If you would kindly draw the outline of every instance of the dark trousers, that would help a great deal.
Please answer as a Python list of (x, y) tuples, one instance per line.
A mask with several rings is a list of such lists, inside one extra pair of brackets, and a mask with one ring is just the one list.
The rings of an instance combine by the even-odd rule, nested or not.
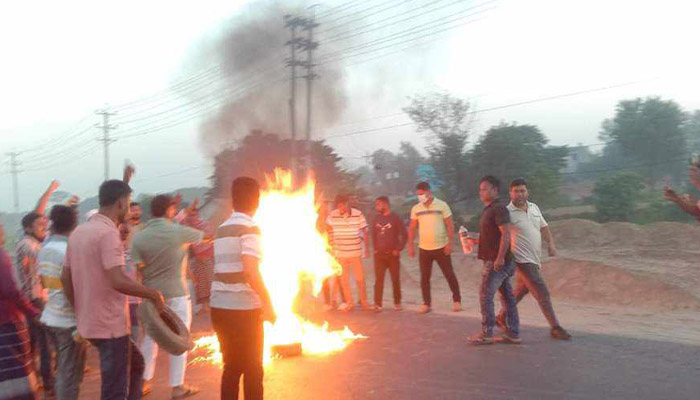
[(383, 300), (383, 293), (385, 276), (387, 269), (389, 271), (392, 283), (392, 291), (395, 305), (401, 304), (400, 268), (400, 260), (398, 255), (394, 255), (390, 253), (383, 253), (375, 253), (374, 258), (375, 279), (374, 292), (374, 301), (375, 305), (382, 306)]
[(90, 339), (90, 343), (97, 348), (100, 360), (101, 378), (101, 400), (137, 400), (141, 398), (142, 392), (144, 361), (143, 357), (135, 344), (131, 340), (127, 335), (118, 338), (106, 339)]
[(54, 379), (53, 375), (54, 369), (52, 365), (52, 350), (47, 331), (45, 327), (36, 321), (29, 319), (28, 322), (31, 344), (32, 356), (33, 354), (32, 361), (34, 362), (36, 354), (39, 353), (40, 363), (40, 368), (38, 368), (42, 379), (42, 383), (45, 390), (53, 390), (54, 384)]
[[(516, 287), (514, 293), (516, 303), (519, 303), (530, 291), (536, 300), (543, 314), (552, 328), (559, 326), (559, 323), (556, 317), (551, 300), (550, 294), (547, 286), (541, 273), (540, 267), (536, 264), (528, 263), (516, 263)], [(501, 297), (502, 307), (499, 313), (499, 318), (504, 318), (505, 314), (504, 301)]]
[(239, 399), (239, 382), (242, 374), (244, 382), (244, 400), (263, 400), (263, 348), (264, 340), (263, 323), (260, 310), (232, 310), (211, 308), (211, 314), (212, 324), (219, 341), (224, 364), (221, 385), (221, 400)]
[(513, 275), (515, 267), (513, 262), (509, 262), (504, 265), (496, 272), (493, 261), (484, 261), (482, 272), (482, 280), (480, 290), (480, 303), (482, 318), (482, 331), (488, 335), (493, 335), (493, 331), (495, 324), (494, 297), (498, 291), (504, 299), (506, 310), (506, 322), (510, 336), (519, 337), (519, 316), (515, 299), (510, 282), (510, 277)]
[(77, 343), (73, 338), (73, 332), (74, 328), (67, 328), (47, 327), (48, 333), (57, 354), (57, 373), (55, 385), (56, 396), (57, 400), (78, 400), (79, 390), (83, 377), (86, 358), (87, 343)]
[(451, 290), (454, 302), (461, 302), (461, 297), (459, 285), (452, 264), (450, 255), (445, 254), (444, 248), (435, 250), (428, 250), (420, 249), (419, 254), (419, 260), (421, 276), (421, 287), (424, 304), (431, 307), (431, 292), (430, 283), (433, 261), (437, 262)]

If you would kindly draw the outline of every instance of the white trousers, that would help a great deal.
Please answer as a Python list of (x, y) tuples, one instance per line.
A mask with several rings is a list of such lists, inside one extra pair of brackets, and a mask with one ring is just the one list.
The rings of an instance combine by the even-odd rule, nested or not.
[[(159, 349), (157, 344), (150, 336), (146, 334), (140, 349), (145, 362), (144, 379), (149, 380), (153, 379), (155, 371), (156, 361)], [(180, 386), (184, 384), (188, 353), (186, 352), (178, 356), (169, 355), (170, 366), (169, 373), (170, 376), (169, 381), (171, 387)], [(190, 295), (168, 299), (165, 302), (186, 325), (190, 329), (192, 320)]]

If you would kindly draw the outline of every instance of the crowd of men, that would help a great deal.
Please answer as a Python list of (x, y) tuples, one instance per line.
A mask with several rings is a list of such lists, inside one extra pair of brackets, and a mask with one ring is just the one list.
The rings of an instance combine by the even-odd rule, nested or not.
[[(77, 399), (84, 373), (88, 343), (99, 352), (102, 400), (139, 399), (150, 392), (158, 350), (157, 342), (140, 328), (134, 312), (143, 299), (151, 302), (158, 313), (169, 307), (189, 329), (193, 309), (211, 311), (211, 321), (219, 340), (224, 362), (221, 385), (221, 399), (237, 399), (241, 377), (246, 400), (263, 398), (263, 321), (275, 322), (275, 314), (260, 272), (261, 232), (254, 219), (260, 199), (260, 186), (253, 178), (241, 177), (232, 181), (231, 198), (233, 210), (218, 228), (199, 217), (197, 202), (181, 210), (179, 196), (157, 195), (150, 204), (152, 219), (142, 223), (140, 204), (132, 202), (129, 182), (135, 169), (126, 167), (123, 180), (107, 180), (99, 187), (99, 209), (89, 213), (87, 221), (80, 224), (74, 197), (65, 205), (55, 205), (45, 217), (46, 205), (59, 183), (53, 182), (34, 210), (22, 218), (23, 237), (17, 244), (13, 261), (3, 248), (5, 229), (0, 223), (0, 399), (38, 399), (38, 370), (45, 399)], [(433, 263), (437, 263), (450, 288), (454, 313), (462, 310), (460, 287), (452, 262), (455, 229), (450, 207), (434, 195), (429, 184), (421, 181), (415, 189), (419, 203), (412, 207), (409, 226), (392, 210), (388, 197), (378, 197), (374, 203), (376, 213), (369, 224), (362, 212), (352, 206), (349, 195), (337, 195), (333, 210), (320, 220), (317, 228), (327, 233), (342, 273), (323, 284), (326, 310), (351, 311), (355, 305), (350, 277), (356, 281), (360, 308), (382, 312), (384, 283), (387, 271), (391, 278), (394, 310), (403, 311), (400, 274), (401, 254), (406, 247), (409, 257), (415, 257), (417, 240), (422, 300), (420, 314), (432, 312), (431, 279)], [(466, 236), (469, 246), (478, 245), (477, 258), (484, 263), (479, 294), (483, 329), (467, 338), (473, 345), (521, 342), (517, 304), (528, 292), (533, 294), (550, 326), (552, 338), (566, 340), (572, 336), (559, 325), (541, 269), (543, 240), (551, 257), (558, 253), (546, 220), (537, 205), (529, 201), (527, 182), (520, 178), (509, 183), (509, 202), (500, 198), (501, 184), (494, 176), (481, 178), (478, 192), (484, 205), (478, 236)], [(185, 383), (187, 355), (170, 355), (169, 380), (173, 400), (196, 395), (200, 390)], [(368, 304), (362, 260), (373, 253), (375, 271), (373, 305)], [(700, 217), (700, 206), (667, 188), (665, 196), (693, 216)], [(700, 189), (700, 169), (691, 166), (691, 181)], [(494, 300), (498, 292), (503, 308), (496, 314)], [(194, 281), (195, 306), (192, 301), (188, 279)], [(494, 334), (496, 325), (504, 332), (498, 338)], [(515, 290), (511, 287), (511, 276), (515, 276)]]

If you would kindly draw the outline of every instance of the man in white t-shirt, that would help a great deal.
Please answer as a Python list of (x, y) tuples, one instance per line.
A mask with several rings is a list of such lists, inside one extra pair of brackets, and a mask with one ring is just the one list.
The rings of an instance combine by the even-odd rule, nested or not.
[[(537, 205), (528, 201), (529, 195), (526, 181), (522, 179), (516, 179), (511, 183), (509, 192), (511, 201), (507, 208), (510, 214), (511, 226), (511, 249), (516, 265), (516, 284), (515, 293), (516, 301), (520, 302), (524, 296), (531, 292), (537, 301), (542, 312), (550, 325), (552, 337), (556, 339), (567, 340), (572, 336), (560, 326), (553, 308), (548, 288), (541, 273), (542, 237), (548, 244), (548, 252), (550, 256), (555, 256), (557, 251), (547, 223)], [(496, 321), (500, 328), (506, 329), (505, 311), (502, 307)]]

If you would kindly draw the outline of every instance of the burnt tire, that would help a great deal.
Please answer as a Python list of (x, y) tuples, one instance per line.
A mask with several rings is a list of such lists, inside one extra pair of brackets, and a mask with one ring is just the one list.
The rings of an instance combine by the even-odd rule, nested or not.
[(190, 350), (193, 346), (189, 330), (182, 320), (177, 316), (173, 310), (166, 306), (163, 312), (160, 315), (151, 301), (144, 301), (136, 308), (136, 313), (140, 322), (144, 327), (148, 335), (157, 343), (160, 348), (173, 355), (180, 355)]

